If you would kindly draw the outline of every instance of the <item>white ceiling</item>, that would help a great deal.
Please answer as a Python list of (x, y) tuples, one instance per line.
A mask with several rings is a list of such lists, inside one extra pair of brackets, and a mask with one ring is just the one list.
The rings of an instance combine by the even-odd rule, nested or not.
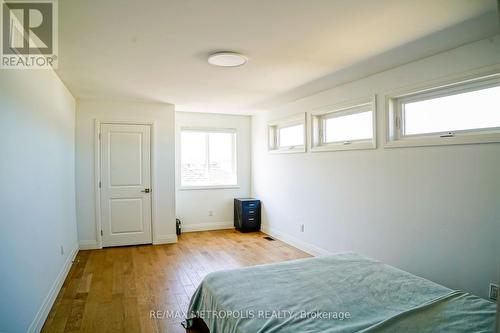
[[(496, 0), (254, 0), (60, 0), (60, 14), (59, 75), (77, 98), (99, 98), (174, 103), (177, 110), (186, 111), (230, 113), (252, 113), (264, 104), (321, 78), (406, 44), (496, 10)], [(246, 55), (250, 60), (245, 66), (236, 68), (217, 68), (207, 64), (207, 54), (217, 50), (234, 50)]]

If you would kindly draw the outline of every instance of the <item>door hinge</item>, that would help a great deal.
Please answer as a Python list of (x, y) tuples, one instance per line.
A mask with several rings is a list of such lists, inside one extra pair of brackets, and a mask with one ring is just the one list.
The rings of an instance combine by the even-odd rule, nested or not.
[(98, 183), (99, 188), (101, 188), (101, 181), (99, 181), (99, 185)]
[(100, 231), (101, 235), (102, 237), (103, 235), (103, 230)]

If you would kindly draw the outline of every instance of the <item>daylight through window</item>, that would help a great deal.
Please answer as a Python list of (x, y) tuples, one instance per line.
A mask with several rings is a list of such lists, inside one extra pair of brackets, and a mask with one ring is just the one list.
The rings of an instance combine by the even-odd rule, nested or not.
[(236, 132), (232, 130), (203, 131), (199, 130), (182, 130), (181, 137), (181, 187), (220, 186), (237, 185), (236, 148)]

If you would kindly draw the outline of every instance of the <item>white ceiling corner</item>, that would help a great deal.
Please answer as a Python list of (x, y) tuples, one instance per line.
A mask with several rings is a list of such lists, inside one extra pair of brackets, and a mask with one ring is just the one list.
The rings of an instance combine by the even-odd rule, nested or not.
[[(421, 44), (421, 48), (455, 47), (467, 39), (482, 38), (491, 33), (494, 16), (485, 14), (496, 11), (496, 0), (365, 0), (355, 1), (333, 0), (260, 0), (250, 1), (216, 0), (210, 1), (162, 0), (128, 1), (120, 0), (59, 0), (60, 49), (58, 74), (77, 98), (100, 98), (172, 103), (181, 111), (249, 114), (282, 98), (296, 98), (305, 93), (325, 88), (336, 74), (354, 67), (359, 75), (364, 65), (367, 71), (377, 70), (376, 61), (369, 61), (389, 51), (478, 18), (489, 21), (479, 25), (474, 34), (451, 36), (444, 36), (448, 43)], [(207, 64), (207, 56), (217, 50), (232, 50), (246, 55), (249, 60), (245, 66), (233, 68), (217, 68)], [(394, 63), (405, 60), (394, 57)], [(379, 67), (391, 65), (385, 61)]]

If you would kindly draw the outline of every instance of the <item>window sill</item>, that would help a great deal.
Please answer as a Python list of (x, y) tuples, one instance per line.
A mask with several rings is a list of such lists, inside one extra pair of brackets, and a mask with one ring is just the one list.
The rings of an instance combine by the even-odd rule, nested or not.
[(406, 138), (395, 140), (389, 140), (384, 144), (384, 148), (416, 147), (433, 146), (459, 145), (470, 144), (493, 143), (500, 143), (500, 133), (496, 133), (494, 134), (489, 134), (467, 135), (451, 137), (439, 138), (441, 137), (434, 137)]
[(316, 146), (311, 147), (311, 152), (323, 152), (336, 151), (359, 150), (363, 150), (376, 149), (376, 145), (375, 142), (354, 142), (350, 144), (328, 144)]
[(207, 186), (181, 186), (177, 189), (182, 191), (195, 190), (206, 190), (225, 189), (238, 189), (241, 187), (238, 185), (211, 185)]
[(272, 154), (280, 154), (299, 153), (304, 153), (306, 152), (305, 147), (297, 147), (299, 148), (283, 149), (269, 149), (268, 152)]

